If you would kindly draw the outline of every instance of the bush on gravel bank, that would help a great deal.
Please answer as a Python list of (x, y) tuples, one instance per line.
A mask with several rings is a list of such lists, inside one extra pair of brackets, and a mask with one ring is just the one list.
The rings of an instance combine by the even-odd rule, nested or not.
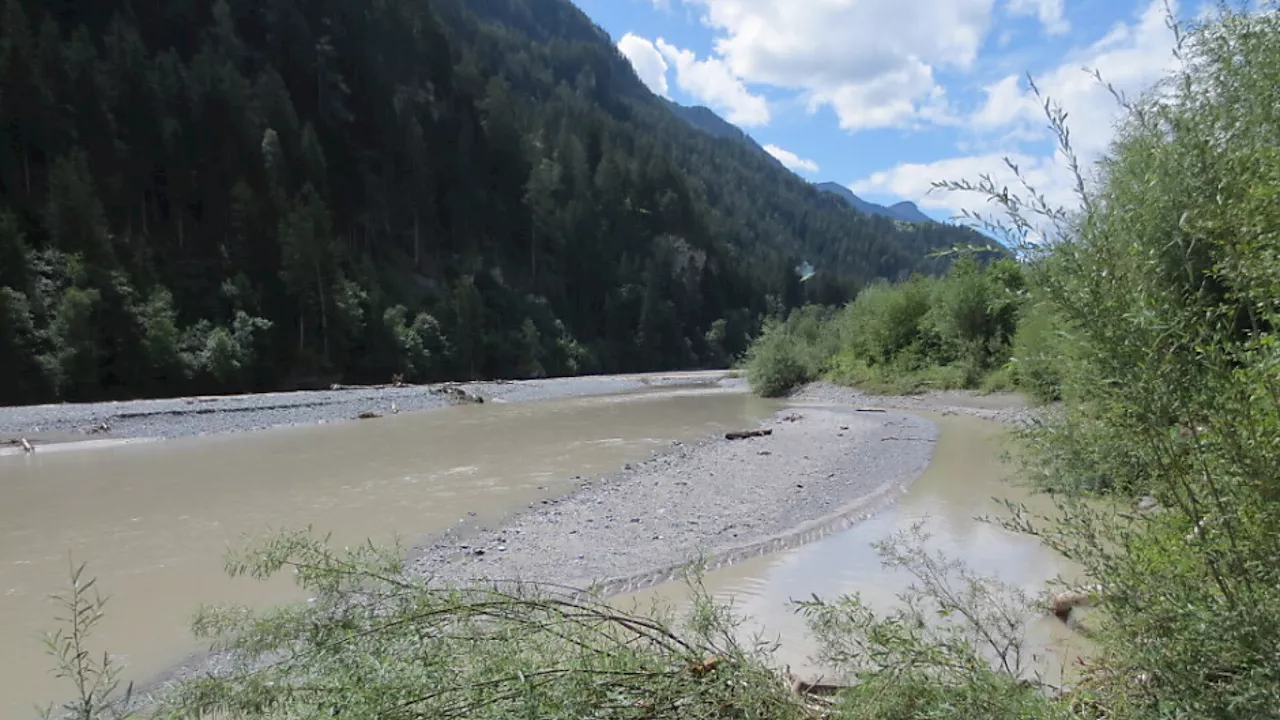
[[(748, 377), (755, 391), (766, 396), (782, 396), (797, 386), (821, 377), (881, 393), (903, 394), (933, 389), (985, 388), (998, 389), (1021, 381), (1022, 375), (1011, 373), (1011, 353), (1028, 296), (1024, 271), (1015, 261), (1005, 259), (981, 266), (972, 256), (962, 255), (943, 278), (917, 276), (898, 284), (880, 283), (865, 288), (852, 303), (840, 310), (810, 307), (795, 310), (785, 321), (769, 320), (747, 356)], [(1025, 385), (1040, 395), (1053, 395), (1041, 373), (1027, 377)]]

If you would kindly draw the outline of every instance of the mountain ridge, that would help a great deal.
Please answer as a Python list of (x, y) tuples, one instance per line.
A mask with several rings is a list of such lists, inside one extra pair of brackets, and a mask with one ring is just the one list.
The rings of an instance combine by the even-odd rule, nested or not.
[[(668, 107), (672, 112), (695, 128), (713, 136), (737, 142), (769, 160), (779, 167), (795, 174), (762, 146), (748, 133), (722, 117), (706, 106), (687, 106), (663, 97)], [(922, 212), (912, 201), (901, 201), (889, 206), (882, 205), (863, 200), (846, 187), (832, 182), (813, 182), (814, 186), (819, 190), (842, 197), (853, 207), (863, 213), (913, 223), (938, 222)]]
[[(934, 253), (976, 239), (964, 229), (864, 215), (829, 197), (744, 142), (699, 131), (649, 91), (606, 33), (567, 0), (400, 0), (383, 3), (271, 3), (267, 13), (256, 0), (188, 0), (182, 3), (7, 1), (0, 37), (5, 95), (0, 122), (11, 142), (0, 143), (0, 367), (10, 368), (11, 382), (0, 384), (0, 404), (273, 390), (347, 383), (539, 376), (724, 366), (741, 354), (766, 317), (809, 303), (841, 304), (875, 279), (941, 272), (949, 262)], [(815, 268), (802, 282), (795, 267)]]
[(853, 207), (864, 213), (880, 216), (911, 223), (938, 222), (925, 214), (911, 201), (902, 201), (890, 206), (881, 205), (864, 200), (852, 192), (848, 187), (832, 182), (815, 183), (816, 188), (824, 192), (840, 197)]

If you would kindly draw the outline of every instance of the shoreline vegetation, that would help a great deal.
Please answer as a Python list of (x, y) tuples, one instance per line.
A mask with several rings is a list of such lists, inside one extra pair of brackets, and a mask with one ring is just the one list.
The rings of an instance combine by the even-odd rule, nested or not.
[[(991, 522), (1035, 537), (1079, 566), (1101, 605), (1089, 616), (1095, 652), (1067, 687), (1026, 673), (1021, 654), (1025, 619), (1038, 600), (923, 550), (920, 537), (908, 532), (878, 545), (885, 562), (910, 572), (919, 582), (894, 612), (876, 613), (856, 596), (799, 602), (827, 663), (851, 679), (828, 705), (798, 697), (769, 664), (766, 646), (737, 641), (731, 611), (701, 594), (684, 620), (635, 618), (594, 602), (569, 600), (549, 586), (451, 588), (408, 576), (401, 552), (364, 546), (338, 551), (305, 534), (285, 533), (251, 546), (229, 561), (231, 573), (261, 577), (289, 571), (315, 600), (266, 612), (207, 608), (195, 622), (197, 634), (235, 659), (220, 671), (179, 683), (161, 711), (185, 718), (216, 711), (238, 717), (451, 718), (749, 718), (1116, 720), (1280, 717), (1280, 487), (1280, 341), (1280, 251), (1280, 151), (1280, 14), (1267, 2), (1263, 13), (1221, 7), (1177, 28), (1177, 64), (1161, 84), (1138, 97), (1118, 97), (1125, 112), (1110, 150), (1096, 165), (1073, 152), (1064, 111), (1048, 98), (1043, 106), (1077, 184), (1077, 210), (1058, 210), (1029, 188), (1023, 198), (985, 178), (942, 186), (985, 196), (1006, 216), (979, 219), (1017, 244), (1027, 296), (1016, 304), (1013, 324), (1000, 323), (1011, 286), (998, 263), (958, 265), (947, 279), (873, 289), (842, 310), (803, 309), (773, 323), (751, 352), (747, 375), (763, 394), (779, 394), (824, 375), (896, 382), (893, 372), (915, 373), (914, 386), (974, 385), (1018, 355), (1019, 334), (1040, 323), (1042, 342), (1025, 341), (1047, 365), (1058, 402), (1015, 431), (1025, 450), (1024, 478), (1052, 494), (1056, 511), (1040, 517), (1011, 504)], [(94, 720), (110, 707), (100, 667), (77, 650), (93, 604), (71, 616), (60, 665), (83, 695), (69, 714)]]

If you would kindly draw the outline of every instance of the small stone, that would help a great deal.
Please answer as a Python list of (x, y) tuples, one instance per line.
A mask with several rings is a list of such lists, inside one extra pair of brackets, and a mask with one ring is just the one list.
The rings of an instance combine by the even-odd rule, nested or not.
[(796, 485), (796, 488), (801, 489), (803, 489), (805, 485), (798, 483)]
[(501, 545), (497, 547), (497, 550), (501, 552), (505, 552), (507, 548), (506, 547), (505, 545)]
[(633, 517), (630, 521), (632, 523), (639, 523), (641, 522), (641, 518), (637, 517)]
[(476, 548), (473, 552), (474, 555), (479, 556), (486, 554), (486, 551), (482, 548)]
[(586, 557), (584, 555), (580, 554), (578, 555), (577, 556), (577, 560), (582, 560)]

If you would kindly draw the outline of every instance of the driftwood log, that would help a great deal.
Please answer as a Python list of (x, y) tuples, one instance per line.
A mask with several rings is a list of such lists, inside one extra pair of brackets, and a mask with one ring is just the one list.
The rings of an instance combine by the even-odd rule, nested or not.
[(773, 432), (772, 429), (757, 430), (737, 431), (725, 433), (725, 439), (730, 440), (737, 440), (758, 437), (770, 436)]
[(793, 674), (788, 664), (783, 672), (783, 676), (794, 694), (803, 696), (832, 697), (849, 686), (822, 682), (822, 676), (815, 681), (806, 681)]
[(1096, 603), (1096, 594), (1079, 590), (1072, 590), (1059, 593), (1052, 598), (1052, 613), (1063, 622), (1067, 622), (1073, 608), (1078, 607), (1090, 607)]

